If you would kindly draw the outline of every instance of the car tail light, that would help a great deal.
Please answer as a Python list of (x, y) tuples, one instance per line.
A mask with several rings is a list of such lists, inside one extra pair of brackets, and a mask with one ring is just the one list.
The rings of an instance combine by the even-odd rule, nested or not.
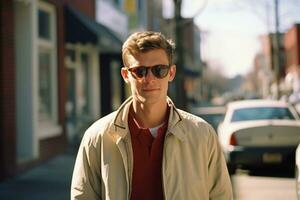
[(238, 145), (237, 140), (234, 134), (231, 134), (229, 144), (234, 146)]

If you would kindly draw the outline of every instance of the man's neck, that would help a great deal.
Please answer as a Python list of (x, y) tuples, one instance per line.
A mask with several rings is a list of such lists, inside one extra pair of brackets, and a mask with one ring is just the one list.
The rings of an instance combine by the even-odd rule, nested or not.
[(157, 105), (151, 105), (141, 104), (133, 101), (132, 112), (134, 116), (134, 117), (143, 128), (152, 128), (162, 124), (165, 121), (167, 112), (167, 102), (163, 103), (165, 104)]

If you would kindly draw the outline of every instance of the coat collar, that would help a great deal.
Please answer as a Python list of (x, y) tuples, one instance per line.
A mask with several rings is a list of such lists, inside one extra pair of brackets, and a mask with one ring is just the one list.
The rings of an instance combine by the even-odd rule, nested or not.
[[(112, 134), (119, 139), (124, 138), (129, 135), (128, 119), (129, 110), (132, 103), (132, 96), (125, 100), (125, 101), (116, 112), (116, 114), (114, 118), (113, 123), (110, 127), (110, 133)], [(168, 96), (167, 98), (167, 102), (170, 107), (169, 119), (168, 124), (167, 134), (172, 134), (180, 139), (180, 140), (184, 141), (185, 139), (185, 134), (182, 127), (183, 123), (183, 119), (181, 114), (179, 110), (177, 109), (172, 101)]]

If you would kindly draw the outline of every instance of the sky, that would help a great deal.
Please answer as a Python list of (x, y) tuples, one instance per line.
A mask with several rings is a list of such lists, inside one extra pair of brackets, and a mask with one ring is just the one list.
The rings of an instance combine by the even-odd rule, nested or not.
[[(274, 0), (259, 0), (255, 1), (251, 0), (183, 0), (182, 16), (187, 17), (194, 17), (196, 25), (198, 25), (201, 31), (201, 43), (202, 59), (208, 62), (211, 68), (215, 68), (224, 75), (230, 78), (239, 75), (244, 75), (251, 71), (253, 67), (254, 56), (260, 51), (261, 45), (258, 37), (274, 30)], [(280, 27), (281, 31), (286, 31), (296, 22), (300, 23), (300, 0), (279, 0), (280, 4)], [(164, 0), (164, 7), (169, 9), (164, 9), (164, 15), (168, 17), (172, 16), (173, 10), (172, 0)]]

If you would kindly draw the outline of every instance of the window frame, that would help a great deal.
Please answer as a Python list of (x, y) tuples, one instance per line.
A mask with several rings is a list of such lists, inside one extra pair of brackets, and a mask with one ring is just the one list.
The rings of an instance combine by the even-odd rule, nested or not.
[[(50, 66), (51, 92), (50, 96), (51, 100), (51, 109), (50, 114), (48, 119), (41, 119), (41, 114), (39, 108), (40, 104), (38, 101), (38, 110), (37, 108), (38, 116), (38, 122), (39, 132), (38, 134), (40, 139), (44, 139), (62, 134), (62, 128), (60, 124), (59, 126), (58, 119), (58, 96), (57, 81), (58, 77), (57, 70), (58, 66), (57, 61), (57, 34), (56, 30), (57, 25), (56, 23), (57, 13), (54, 5), (43, 1), (38, 1), (36, 13), (37, 21), (36, 19), (37, 27), (36, 31), (37, 57), (37, 69), (38, 71), (37, 76), (38, 89), (37, 93), (38, 99), (40, 95), (39, 92), (40, 83), (39, 80), (39, 72), (40, 68), (39, 63), (39, 58), (40, 52), (49, 52), (50, 57), (49, 64)], [(40, 10), (48, 13), (50, 22), (49, 23), (50, 39), (40, 38), (39, 35), (39, 12)]]

